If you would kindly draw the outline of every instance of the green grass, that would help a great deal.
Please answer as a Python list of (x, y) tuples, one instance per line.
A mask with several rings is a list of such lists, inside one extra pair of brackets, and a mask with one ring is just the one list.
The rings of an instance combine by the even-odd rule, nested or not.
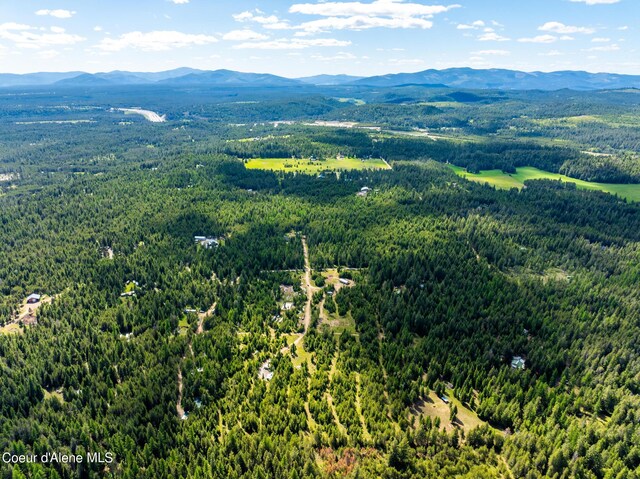
[(55, 397), (56, 398), (62, 403), (64, 403), (64, 399), (63, 394), (55, 391), (51, 392), (45, 389), (43, 389), (44, 399), (51, 399)]
[(481, 183), (486, 183), (501, 189), (522, 188), (526, 180), (542, 179), (559, 180), (566, 182), (575, 183), (578, 189), (601, 191), (612, 194), (616, 194), (631, 201), (640, 201), (640, 184), (613, 184), (590, 182), (572, 178), (560, 174), (547, 172), (533, 167), (522, 167), (517, 169), (515, 174), (507, 174), (499, 170), (491, 170), (481, 171), (479, 174), (469, 173), (463, 168), (451, 165), (449, 166), (459, 175), (469, 180)]
[(178, 326), (181, 335), (186, 334), (187, 334), (188, 331), (190, 327), (186, 316), (183, 316), (179, 321)]
[(564, 117), (554, 118), (547, 118), (532, 120), (532, 122), (542, 126), (550, 126), (569, 127), (574, 128), (585, 124), (594, 123), (598, 123), (610, 126), (615, 128), (624, 127), (635, 127), (640, 126), (640, 117), (632, 114), (612, 114), (610, 115), (584, 115)]
[(8, 335), (11, 334), (22, 334), (23, 332), (22, 328), (17, 324), (13, 323), (11, 323), (0, 328), (0, 334)]
[(319, 173), (324, 171), (345, 170), (391, 169), (382, 159), (371, 159), (363, 160), (355, 158), (346, 158), (331, 158), (321, 161), (311, 161), (307, 159), (275, 158), (262, 158), (249, 160), (245, 163), (246, 169), (257, 169), (277, 171), (309, 173), (310, 174)]

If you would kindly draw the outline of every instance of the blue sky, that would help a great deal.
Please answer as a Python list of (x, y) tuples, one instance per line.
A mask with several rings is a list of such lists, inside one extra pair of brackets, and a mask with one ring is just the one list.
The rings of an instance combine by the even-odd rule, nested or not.
[(118, 69), (134, 71), (158, 71), (184, 66), (206, 69), (226, 68), (244, 71), (266, 72), (292, 77), (324, 73), (366, 75), (460, 66), (547, 71), (573, 69), (640, 74), (640, 0), (456, 0), (449, 2), (414, 0), (362, 0), (358, 1), (318, 0), (19, 0), (0, 0), (0, 71), (20, 73), (39, 71), (108, 71)]

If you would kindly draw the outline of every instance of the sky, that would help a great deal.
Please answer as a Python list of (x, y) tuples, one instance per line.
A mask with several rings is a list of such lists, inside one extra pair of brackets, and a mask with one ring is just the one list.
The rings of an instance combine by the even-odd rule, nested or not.
[(161, 71), (184, 66), (209, 70), (221, 68), (298, 77), (320, 74), (348, 74), (362, 76), (458, 67), (514, 69), (528, 71), (584, 70), (594, 72), (640, 74), (640, 0), (454, 0), (450, 2), (414, 0), (233, 0), (0, 0), (0, 73), (24, 73), (40, 71)]

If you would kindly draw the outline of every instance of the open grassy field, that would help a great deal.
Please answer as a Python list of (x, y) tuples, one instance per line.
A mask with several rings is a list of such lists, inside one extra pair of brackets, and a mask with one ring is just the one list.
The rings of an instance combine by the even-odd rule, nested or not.
[(478, 418), (477, 414), (466, 407), (458, 400), (453, 395), (453, 391), (449, 389), (446, 392), (447, 396), (451, 402), (451, 404), (455, 404), (458, 410), (457, 419), (455, 425), (450, 422), (450, 406), (446, 404), (431, 390), (427, 397), (420, 401), (412, 408), (412, 412), (417, 415), (425, 415), (435, 419), (436, 417), (440, 419), (441, 428), (451, 432), (456, 426), (462, 428), (466, 434), (475, 427), (485, 424), (482, 420)]
[(560, 174), (547, 172), (533, 167), (522, 167), (517, 169), (515, 174), (507, 174), (499, 170), (490, 170), (482, 171), (477, 174), (467, 172), (464, 168), (451, 165), (449, 166), (459, 175), (469, 180), (481, 183), (487, 183), (501, 189), (518, 188), (522, 188), (526, 180), (542, 179), (559, 180), (576, 184), (578, 189), (602, 191), (607, 193), (614, 194), (632, 201), (640, 201), (640, 184), (613, 184), (590, 182), (576, 179)]
[(608, 115), (584, 115), (553, 118), (545, 118), (532, 120), (533, 123), (544, 126), (567, 127), (573, 128), (590, 123), (598, 123), (610, 126), (615, 128), (624, 127), (635, 127), (640, 126), (640, 116), (629, 114), (623, 114), (615, 115), (612, 114)]
[(322, 161), (318, 160), (314, 161), (307, 159), (275, 158), (268, 158), (250, 159), (245, 163), (246, 169), (257, 169), (292, 172), (298, 172), (312, 174), (319, 173), (325, 171), (349, 170), (384, 169), (390, 169), (389, 165), (381, 159), (368, 159), (346, 158), (330, 158)]

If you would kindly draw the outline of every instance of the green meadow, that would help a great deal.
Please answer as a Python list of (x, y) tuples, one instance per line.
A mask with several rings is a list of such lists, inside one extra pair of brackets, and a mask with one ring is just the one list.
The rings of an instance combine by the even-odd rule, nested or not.
[(362, 159), (346, 157), (342, 158), (331, 158), (324, 160), (294, 159), (288, 158), (260, 158), (248, 160), (245, 164), (247, 169), (256, 169), (291, 172), (299, 172), (312, 174), (325, 171), (346, 170), (387, 169), (392, 169), (389, 165), (381, 159)]
[(611, 194), (615, 194), (631, 201), (640, 201), (640, 184), (613, 184), (590, 182), (573, 178), (563, 175), (549, 172), (532, 167), (525, 167), (517, 168), (515, 174), (507, 174), (499, 170), (486, 170), (476, 174), (467, 172), (464, 168), (451, 165), (449, 166), (460, 176), (472, 181), (482, 183), (486, 183), (501, 189), (522, 188), (526, 180), (542, 179), (559, 180), (576, 184), (578, 189), (603, 191)]

